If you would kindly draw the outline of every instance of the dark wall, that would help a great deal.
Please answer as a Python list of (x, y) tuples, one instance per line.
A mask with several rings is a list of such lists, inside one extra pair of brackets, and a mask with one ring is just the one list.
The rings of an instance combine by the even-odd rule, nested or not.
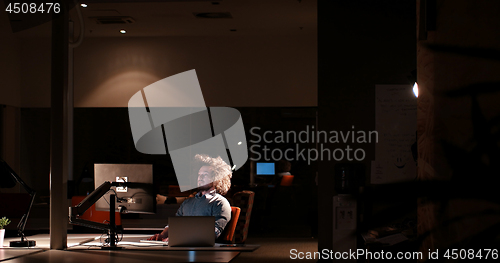
[[(318, 111), (319, 127), (323, 130), (350, 130), (353, 124), (357, 130), (371, 131), (375, 129), (375, 84), (409, 84), (407, 77), (416, 67), (416, 1), (319, 1), (319, 72)], [(332, 249), (333, 217), (333, 196), (336, 195), (333, 174), (336, 162), (332, 161), (320, 161), (318, 165), (319, 179), (318, 199), (319, 219), (319, 251), (325, 248)], [(369, 179), (371, 161), (375, 156), (375, 144), (354, 145), (350, 146), (363, 148), (366, 152), (366, 157), (361, 163), (365, 168), (365, 185)], [(344, 148), (346, 144), (338, 143), (335, 147)]]
[(46, 108), (33, 108), (29, 109), (21, 109), (21, 157), (21, 175), (27, 184), (37, 192), (37, 202), (48, 202), (48, 198), (50, 194), (49, 190), (50, 158), (50, 109)]

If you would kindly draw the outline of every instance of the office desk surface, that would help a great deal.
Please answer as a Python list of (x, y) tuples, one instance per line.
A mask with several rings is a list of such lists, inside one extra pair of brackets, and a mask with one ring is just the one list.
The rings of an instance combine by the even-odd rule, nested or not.
[[(124, 234), (122, 240), (118, 244), (118, 246), (122, 246), (127, 250), (160, 250), (183, 251), (242, 251), (250, 252), (255, 250), (261, 246), (257, 245), (252, 245), (248, 244), (240, 247), (220, 247), (220, 243), (213, 247), (172, 247), (164, 246), (148, 243), (139, 243), (139, 240), (148, 238), (152, 235), (134, 234)], [(99, 249), (101, 245), (101, 235), (97, 234), (67, 234), (67, 242), (68, 250)], [(50, 238), (49, 234), (39, 234), (32, 236), (28, 236), (27, 239), (36, 241), (36, 247), (29, 249), (50, 249)], [(6, 247), (8, 246), (10, 241), (16, 240), (16, 241), (21, 239), (18, 237), (11, 238), (5, 238), (4, 245)]]
[[(77, 245), (88, 242), (94, 241), (96, 237), (101, 236), (98, 234), (67, 234), (67, 246), (69, 247)], [(36, 241), (36, 247), (29, 249), (50, 249), (50, 234), (38, 234), (31, 236), (26, 236), (27, 240), (32, 240)], [(12, 241), (19, 241), (21, 237), (10, 237), (4, 239), (3, 247), (8, 247), (11, 240)]]
[[(116, 251), (100, 250), (100, 234), (68, 234), (68, 248), (65, 250), (49, 250), (50, 246), (50, 239), (48, 234), (38, 234), (40, 235), (29, 236), (28, 240), (36, 240), (37, 246), (33, 248), (12, 248), (6, 247), (0, 248), (0, 261), (7, 262), (20, 262), (24, 263), (39, 262), (70, 262), (74, 263), (105, 262), (116, 261), (121, 263), (140, 262), (229, 262), (234, 258), (242, 251), (253, 251), (259, 247), (259, 245), (247, 245), (243, 247), (197, 247), (193, 248), (185, 247), (173, 247), (153, 245), (146, 243), (138, 243), (139, 240), (145, 239), (151, 235), (124, 234), (122, 241), (118, 245), (125, 249)], [(19, 240), (19, 238), (6, 238), (4, 243), (7, 247), (11, 240)]]
[(41, 252), (45, 251), (43, 249), (33, 248), (29, 249), (21, 248), (0, 248), (0, 261), (2, 261), (32, 254)]
[[(181, 251), (231, 251), (250, 252), (256, 250), (260, 245), (248, 245), (232, 247), (221, 246), (221, 244), (217, 244), (213, 247), (172, 247), (149, 243), (140, 242), (141, 239), (147, 239), (152, 235), (125, 234), (119, 243), (117, 244), (127, 250), (150, 250)], [(85, 243), (68, 247), (68, 250), (99, 249), (102, 244), (100, 239), (96, 239), (92, 241)]]
[(121, 263), (152, 262), (156, 263), (161, 262), (229, 262), (240, 253), (236, 251), (171, 251), (167, 252), (163, 251), (144, 251), (136, 250), (132, 251), (128, 250), (116, 251), (92, 250), (46, 250), (39, 253), (35, 253), (11, 259), (3, 262), (16, 263), (64, 263), (68, 262), (75, 263), (104, 262), (119, 262)]

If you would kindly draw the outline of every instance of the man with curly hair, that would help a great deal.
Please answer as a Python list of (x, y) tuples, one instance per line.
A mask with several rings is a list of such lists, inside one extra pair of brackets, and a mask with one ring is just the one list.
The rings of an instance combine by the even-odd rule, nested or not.
[[(227, 193), (231, 185), (231, 179), (232, 175), (230, 166), (220, 157), (214, 158), (204, 155), (196, 155), (195, 159), (203, 164), (198, 173), (198, 192), (194, 197), (186, 199), (181, 205), (177, 211), (176, 216), (215, 216), (215, 237), (218, 238), (231, 218), (231, 208), (229, 202), (223, 195)], [(168, 241), (168, 225), (161, 233), (153, 235), (149, 240), (155, 240)]]

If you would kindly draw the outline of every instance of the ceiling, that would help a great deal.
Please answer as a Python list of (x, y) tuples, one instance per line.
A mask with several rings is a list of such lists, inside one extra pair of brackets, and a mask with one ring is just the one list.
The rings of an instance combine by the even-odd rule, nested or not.
[[(77, 10), (79, 8), (83, 17), (85, 37), (115, 37), (186, 36), (262, 35), (288, 35), (317, 34), (317, 0), (233, 0), (212, 1), (200, 0), (151, 0), (147, 1), (135, 0), (119, 0), (112, 3), (103, 3), (111, 0), (91, 0), (87, 1), (83, 0), (79, 3), (85, 3), (89, 6), (84, 8), (79, 5), (75, 6), (70, 12), (70, 19), (75, 22), (75, 35), (79, 35), (80, 25)], [(50, 36), (50, 22), (45, 24), (15, 33), (19, 37)], [(96, 20), (110, 17), (132, 21), (132, 23), (116, 24), (99, 24)], [(194, 15), (198, 13), (222, 13), (229, 14), (232, 18), (199, 18)], [(126, 34), (119, 33), (122, 29), (126, 30)]]

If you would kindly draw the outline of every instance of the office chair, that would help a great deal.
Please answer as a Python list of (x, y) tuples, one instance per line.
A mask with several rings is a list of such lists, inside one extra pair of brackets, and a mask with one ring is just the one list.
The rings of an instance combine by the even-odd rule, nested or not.
[(219, 238), (220, 240), (222, 237), (221, 243), (233, 243), (234, 235), (236, 227), (239, 217), (241, 209), (238, 207), (231, 206), (231, 219), (227, 224), (223, 232)]
[(232, 198), (232, 205), (241, 208), (240, 216), (237, 223), (234, 235), (234, 243), (244, 243), (247, 237), (248, 233), (249, 226), (254, 200), (255, 192), (245, 190), (240, 192), (235, 193)]
[(283, 175), (281, 181), (280, 186), (291, 186), (293, 182), (294, 176), (292, 175)]

